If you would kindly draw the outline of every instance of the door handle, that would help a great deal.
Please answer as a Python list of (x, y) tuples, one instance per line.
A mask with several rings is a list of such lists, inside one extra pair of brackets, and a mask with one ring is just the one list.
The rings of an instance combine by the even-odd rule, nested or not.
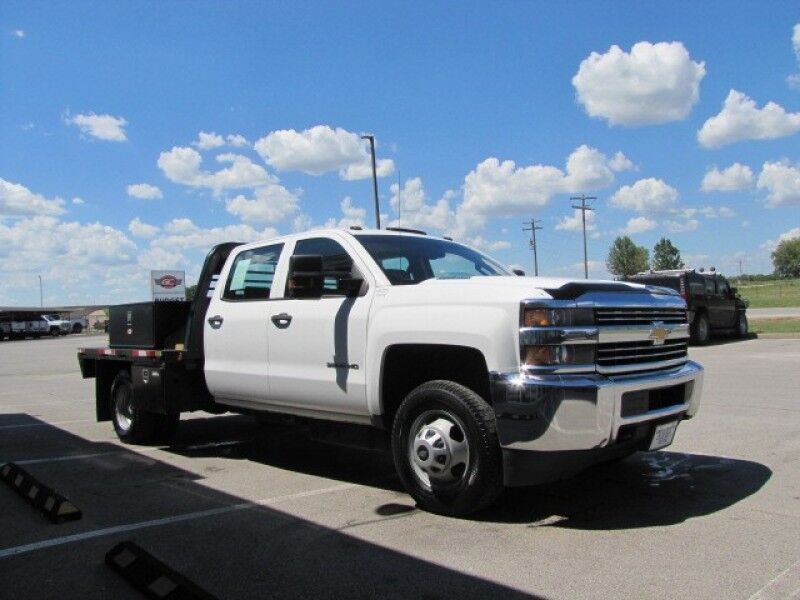
[(219, 329), (222, 325), (224, 319), (220, 316), (219, 315), (215, 315), (215, 316), (209, 318), (208, 321), (209, 325), (214, 329)]
[(278, 328), (283, 329), (287, 328), (290, 324), (292, 320), (292, 316), (286, 313), (279, 313), (281, 314), (273, 315), (271, 318), (272, 321)]

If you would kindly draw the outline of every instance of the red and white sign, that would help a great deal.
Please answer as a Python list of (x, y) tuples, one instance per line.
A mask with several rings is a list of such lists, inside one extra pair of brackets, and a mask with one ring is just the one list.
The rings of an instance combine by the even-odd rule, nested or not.
[(185, 271), (151, 271), (151, 282), (152, 296), (154, 301), (172, 301), (176, 300), (180, 301), (186, 299)]

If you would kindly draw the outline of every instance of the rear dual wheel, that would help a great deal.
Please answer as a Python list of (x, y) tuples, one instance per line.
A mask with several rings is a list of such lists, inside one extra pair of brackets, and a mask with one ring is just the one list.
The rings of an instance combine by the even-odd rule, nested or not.
[(439, 380), (428, 382), (414, 389), (402, 402), (395, 417), (392, 430), (392, 447), (395, 465), (403, 485), (421, 507), (432, 512), (453, 516), (465, 516), (489, 505), (499, 496), (503, 489), (501, 452), (496, 430), (495, 416), (491, 407), (474, 391), (454, 382)]
[(179, 424), (180, 414), (162, 414), (145, 411), (137, 406), (129, 373), (122, 370), (116, 377), (112, 385), (111, 400), (111, 411), (113, 426), (120, 440), (127, 443), (139, 444), (169, 441), (174, 435)]

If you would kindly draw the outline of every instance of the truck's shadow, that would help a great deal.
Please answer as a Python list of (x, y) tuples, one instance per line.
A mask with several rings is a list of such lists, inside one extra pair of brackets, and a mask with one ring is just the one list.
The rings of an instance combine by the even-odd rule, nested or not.
[[(771, 469), (754, 461), (661, 451), (653, 453), (639, 453), (621, 462), (597, 466), (569, 480), (545, 485), (507, 490), (496, 505), (474, 516), (474, 520), (593, 530), (626, 529), (675, 524), (723, 510), (757, 492), (771, 477)], [(299, 428), (283, 426), (260, 427), (246, 417), (213, 418), (183, 422), (181, 437), (170, 451), (189, 456), (222, 456), (241, 459), (332, 479), (398, 491), (403, 489), (394, 474), (391, 457), (388, 453), (372, 452), (311, 442)], [(386, 508), (376, 506), (376, 512)], [(414, 506), (409, 497), (407, 505)]]
[[(268, 504), (241, 507), (243, 499), (206, 484), (202, 475), (156, 459), (154, 451), (140, 453), (106, 442), (93, 442), (22, 414), (0, 415), (0, 462), (19, 460), (33, 476), (64, 494), (82, 510), (84, 518), (54, 528), (4, 484), (0, 484), (0, 503), (8, 516), (0, 530), (0, 551), (14, 549), (13, 553), (0, 556), (0, 588), (13, 598), (128, 598), (134, 590), (102, 564), (104, 553), (121, 540), (132, 540), (219, 598), (476, 598), (528, 599), (537, 597), (486, 579), (378, 545), (349, 534), (348, 529), (386, 519), (404, 518), (399, 512), (362, 510), (361, 517), (334, 528), (295, 516)], [(184, 435), (198, 429), (210, 435), (184, 439), (194, 446), (222, 441), (217, 434), (253, 430), (247, 424), (223, 417), (189, 425)], [(140, 528), (134, 524), (219, 508), (231, 507), (230, 512)], [(259, 493), (266, 497), (282, 495), (262, 479)], [(309, 462), (330, 465), (321, 453), (307, 458)], [(94, 538), (91, 532), (108, 527), (112, 529)], [(45, 457), (61, 455), (55, 462)], [(52, 548), (45, 543), (55, 537)], [(274, 456), (271, 446), (265, 456)], [(77, 460), (63, 459), (72, 454)]]

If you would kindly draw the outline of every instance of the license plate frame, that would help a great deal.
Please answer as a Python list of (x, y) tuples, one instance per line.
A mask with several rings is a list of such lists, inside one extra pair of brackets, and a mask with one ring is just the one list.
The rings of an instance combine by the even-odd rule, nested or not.
[(672, 444), (679, 422), (678, 420), (657, 424), (654, 428), (648, 450), (653, 451), (666, 447)]

